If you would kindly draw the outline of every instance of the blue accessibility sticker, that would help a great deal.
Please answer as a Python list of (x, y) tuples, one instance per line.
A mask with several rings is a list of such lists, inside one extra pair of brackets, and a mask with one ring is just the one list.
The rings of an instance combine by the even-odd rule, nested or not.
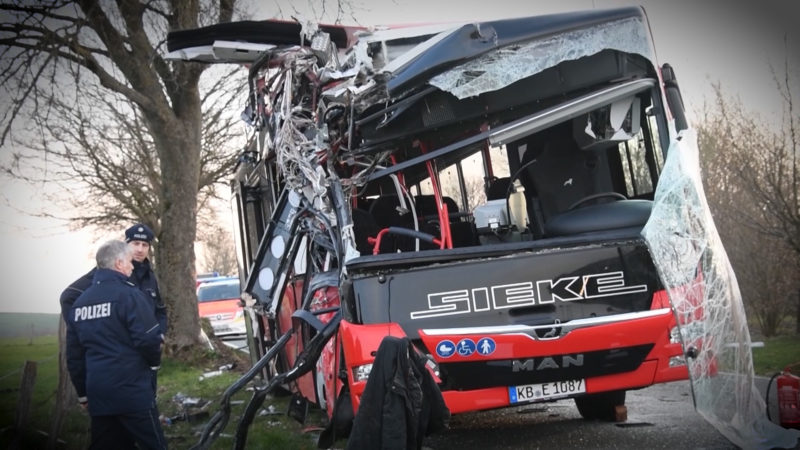
[(436, 347), (436, 354), (443, 358), (449, 358), (454, 354), (455, 350), (455, 346), (452, 341), (448, 340), (443, 340), (438, 343)]
[(495, 351), (496, 347), (495, 341), (492, 338), (485, 337), (478, 340), (477, 345), (477, 352), (482, 355), (490, 355)]
[(465, 357), (472, 355), (476, 349), (476, 344), (470, 339), (466, 338), (460, 340), (458, 344), (456, 349), (459, 355)]

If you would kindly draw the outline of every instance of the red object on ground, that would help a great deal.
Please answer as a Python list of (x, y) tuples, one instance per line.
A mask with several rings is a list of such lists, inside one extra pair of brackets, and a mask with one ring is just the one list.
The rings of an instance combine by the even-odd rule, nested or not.
[(787, 366), (781, 375), (777, 378), (777, 382), (780, 424), (782, 427), (800, 429), (800, 377), (791, 374)]

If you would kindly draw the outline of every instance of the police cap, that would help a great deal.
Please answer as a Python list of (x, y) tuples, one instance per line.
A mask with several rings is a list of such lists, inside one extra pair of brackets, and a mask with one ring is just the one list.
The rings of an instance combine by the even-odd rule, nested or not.
[(143, 224), (136, 224), (129, 228), (125, 232), (126, 242), (136, 241), (134, 240), (144, 241), (149, 243), (153, 240), (154, 236), (153, 232), (147, 225)]

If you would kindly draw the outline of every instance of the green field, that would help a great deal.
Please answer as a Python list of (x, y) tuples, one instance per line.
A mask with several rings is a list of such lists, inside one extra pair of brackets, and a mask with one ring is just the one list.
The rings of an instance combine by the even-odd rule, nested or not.
[(0, 313), (0, 338), (17, 337), (24, 337), (29, 338), (39, 336), (54, 335), (58, 333), (59, 318), (59, 314), (18, 313)]
[(764, 340), (765, 344), (764, 348), (753, 348), (752, 350), (755, 372), (760, 375), (769, 376), (784, 369), (787, 366), (793, 366), (791, 369), (792, 373), (796, 375), (800, 374), (800, 335), (793, 335), (791, 336), (780, 336), (769, 338)]
[[(0, 338), (0, 448), (9, 448), (13, 438), (18, 436), (13, 428), (21, 378), (21, 370), (26, 360), (37, 361), (37, 373), (31, 410), (31, 425), (22, 436), (20, 448), (43, 448), (47, 438), (41, 432), (48, 432), (52, 421), (58, 376), (58, 345), (56, 335), (33, 338)], [(241, 372), (231, 371), (199, 381), (204, 372), (216, 369), (225, 362), (217, 353), (207, 352), (200, 367), (192, 367), (170, 359), (164, 360), (159, 376), (158, 404), (161, 415), (177, 419), (171, 424), (163, 427), (171, 448), (188, 448), (197, 443), (198, 437), (209, 417), (219, 410), (218, 401), (222, 393), (241, 376)], [(268, 397), (250, 428), (247, 448), (316, 449), (316, 441), (323, 416), (318, 410), (309, 414), (305, 427), (312, 427), (310, 432), (285, 414), (289, 397), (275, 398)], [(58, 438), (66, 443), (60, 448), (73, 449), (84, 449), (88, 447), (89, 418), (77, 405), (73, 405)], [(252, 392), (243, 390), (235, 395), (229, 422), (211, 449), (231, 449), (239, 418)], [(205, 410), (185, 409), (174, 400), (177, 394), (209, 403)], [(200, 414), (196, 420), (186, 421), (184, 412)]]
[[(0, 394), (0, 428), (5, 428), (13, 424), (15, 417), (23, 366), (26, 361), (37, 361), (36, 381), (30, 413), (37, 428), (46, 430), (56, 387), (58, 378), (58, 344), (56, 335), (31, 338), (27, 337), (6, 338), (0, 339)], [(0, 439), (0, 446), (7, 447), (2, 445), (7, 437), (5, 433)]]

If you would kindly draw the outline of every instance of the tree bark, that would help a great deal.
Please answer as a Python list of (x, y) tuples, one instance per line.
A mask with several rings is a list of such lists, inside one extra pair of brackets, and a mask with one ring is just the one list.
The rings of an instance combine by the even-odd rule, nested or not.
[[(196, 196), (199, 179), (199, 150), (201, 143), (201, 134), (199, 128), (201, 113), (199, 94), (196, 87), (183, 93), (175, 100), (181, 104), (172, 107), (182, 115), (176, 117), (171, 110), (164, 110), (162, 114), (153, 115), (145, 113), (160, 159), (161, 173), (171, 175), (162, 177), (162, 211), (160, 232), (158, 238), (158, 251), (155, 257), (156, 269), (162, 289), (162, 296), (168, 309), (169, 327), (166, 344), (167, 354), (173, 354), (181, 349), (194, 347), (199, 341), (200, 331), (195, 290), (195, 261), (194, 244), (196, 236)], [(166, 116), (172, 120), (162, 120)]]

